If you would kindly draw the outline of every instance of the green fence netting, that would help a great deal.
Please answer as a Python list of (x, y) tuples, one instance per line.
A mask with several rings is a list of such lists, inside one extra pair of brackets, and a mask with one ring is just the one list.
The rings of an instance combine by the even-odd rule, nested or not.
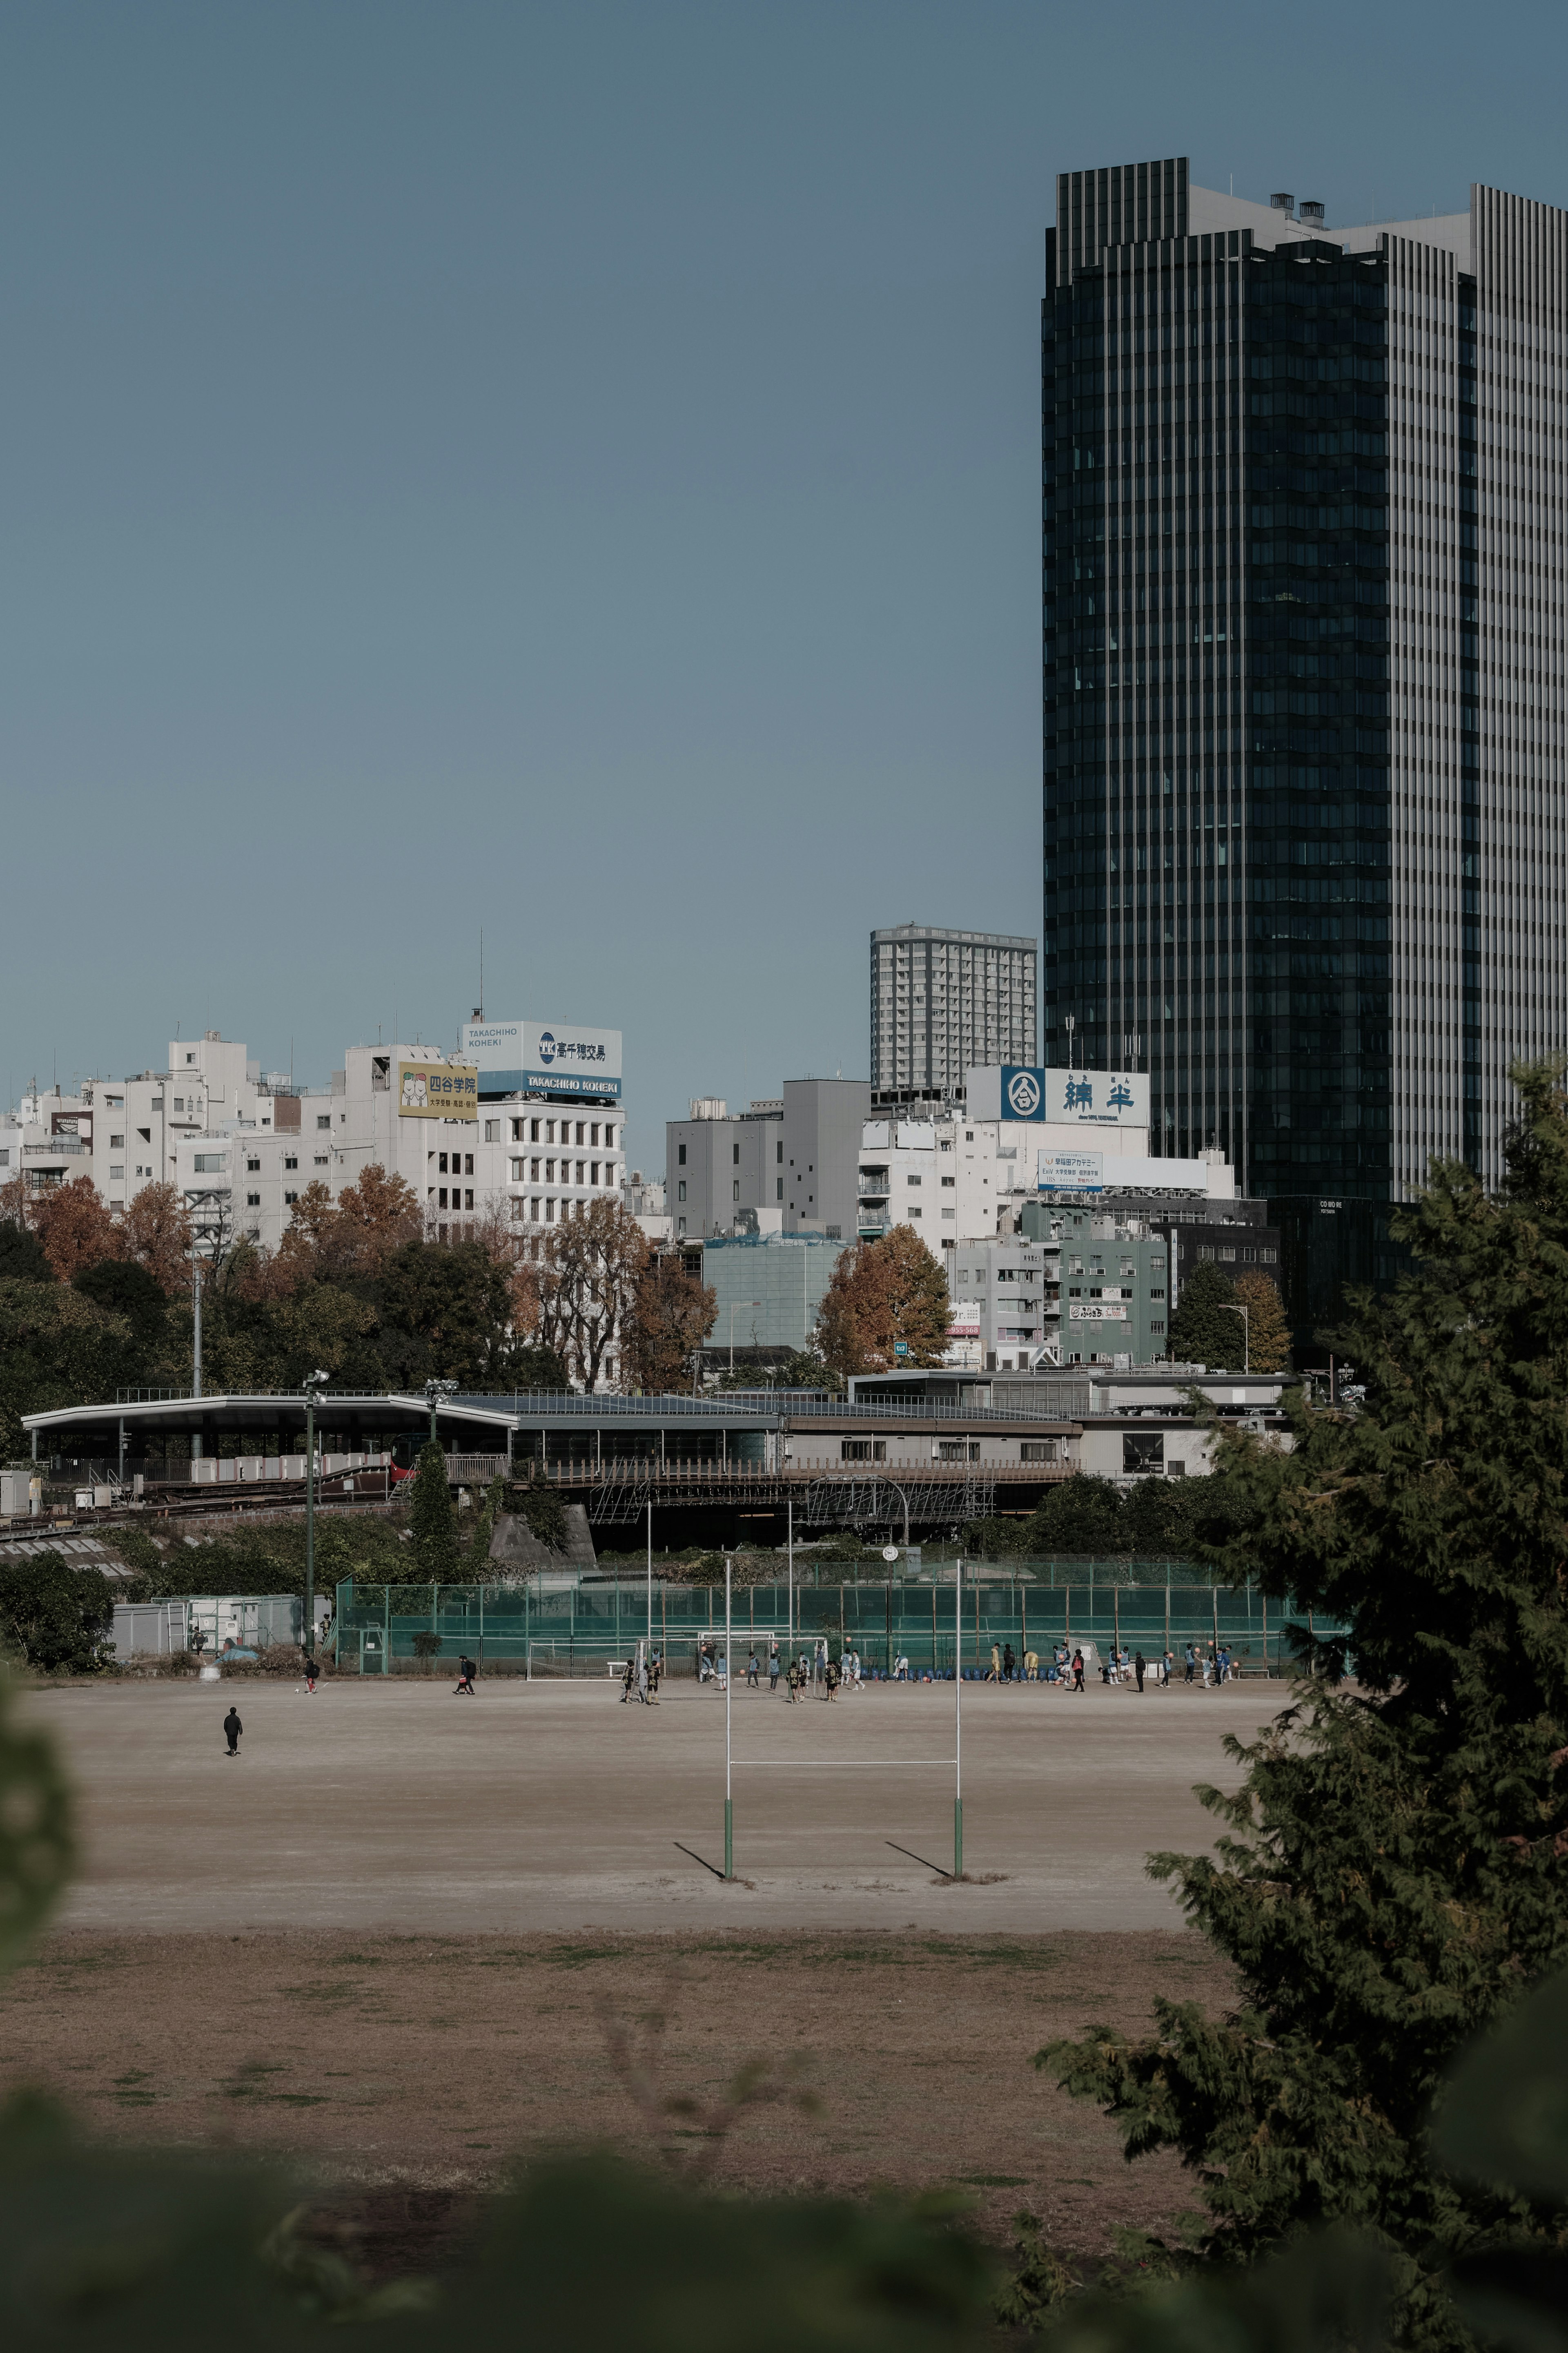
[[(951, 1673), (956, 1657), (966, 1672), (988, 1671), (994, 1651), (1010, 1643), (1019, 1662), (1032, 1650), (1047, 1664), (1058, 1643), (1093, 1642), (1102, 1654), (1115, 1645), (1149, 1655), (1224, 1645), (1242, 1673), (1289, 1671), (1293, 1656), (1291, 1628), (1310, 1623), (1304, 1614), (1248, 1587), (1222, 1587), (1127, 1577), (1127, 1562), (1037, 1564), (1029, 1573), (966, 1567), (959, 1624), (952, 1579), (751, 1585), (733, 1593), (731, 1642), (741, 1671), (750, 1643), (811, 1646), (855, 1647), (867, 1673), (889, 1673), (901, 1656), (913, 1672)], [(723, 1589), (638, 1579), (582, 1581), (548, 1576), (519, 1584), (379, 1586), (349, 1579), (338, 1585), (332, 1638), (340, 1671), (382, 1673), (453, 1662), (465, 1651), (490, 1671), (604, 1674), (610, 1661), (625, 1661), (649, 1634), (675, 1673), (693, 1672), (701, 1643), (724, 1633)], [(1312, 1630), (1322, 1636), (1342, 1630), (1320, 1620)]]

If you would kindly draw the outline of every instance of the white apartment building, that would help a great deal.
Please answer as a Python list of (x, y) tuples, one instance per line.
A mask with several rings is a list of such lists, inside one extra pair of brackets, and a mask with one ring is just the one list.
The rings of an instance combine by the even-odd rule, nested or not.
[(878, 1104), (952, 1095), (961, 1089), (971, 1066), (1035, 1064), (1037, 1035), (1037, 950), (1033, 938), (928, 927), (909, 923), (872, 932), (870, 945), (870, 1024), (872, 1086)]
[(321, 1181), (335, 1198), (372, 1165), (403, 1177), (424, 1208), (427, 1230), (437, 1240), (456, 1240), (497, 1214), (533, 1242), (535, 1256), (545, 1234), (603, 1197), (619, 1199), (625, 1169), (624, 1123), (618, 1108), (579, 1097), (564, 1103), (534, 1095), (478, 1096), (470, 1114), (444, 1116), (406, 1109), (395, 1073), (466, 1071), (473, 1067), (432, 1047), (350, 1048), (327, 1089), (302, 1089), (270, 1132), (245, 1124), (214, 1125), (182, 1144), (177, 1181), (189, 1196), (227, 1191), (236, 1229), (265, 1248), (276, 1249), (304, 1186)]
[(115, 1081), (85, 1080), (75, 1094), (34, 1090), (0, 1120), (0, 1184), (21, 1176), (28, 1191), (36, 1195), (86, 1174), (111, 1209), (121, 1209), (148, 1184), (177, 1180), (178, 1151), (214, 1122), (270, 1132), (275, 1118), (288, 1122), (287, 1081), (277, 1075), (266, 1079), (242, 1045), (210, 1030), (198, 1038), (170, 1040), (166, 1067)]
[(146, 1184), (172, 1182), (186, 1196), (198, 1224), (243, 1235), (268, 1250), (278, 1247), (303, 1188), (320, 1181), (335, 1198), (374, 1163), (408, 1181), (435, 1239), (454, 1239), (496, 1213), (540, 1247), (544, 1234), (601, 1198), (619, 1198), (625, 1173), (624, 1123), (617, 1102), (585, 1093), (580, 1074), (565, 1100), (542, 1091), (471, 1098), (462, 1117), (404, 1108), (395, 1078), (401, 1071), (439, 1075), (473, 1067), (426, 1045), (351, 1048), (326, 1087), (296, 1086), (282, 1073), (263, 1074), (240, 1043), (209, 1033), (170, 1042), (168, 1068), (120, 1081), (84, 1082), (75, 1095), (33, 1093), (0, 1123), (0, 1184), (20, 1176), (35, 1194), (87, 1173), (110, 1208), (122, 1209)]

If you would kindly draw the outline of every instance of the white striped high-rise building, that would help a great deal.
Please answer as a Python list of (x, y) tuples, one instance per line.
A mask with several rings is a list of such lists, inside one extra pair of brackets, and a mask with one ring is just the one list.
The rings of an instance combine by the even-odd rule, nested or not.
[(1033, 1065), (1037, 1051), (1037, 943), (1028, 937), (926, 927), (911, 923), (872, 932), (870, 943), (871, 1091), (879, 1101), (949, 1097), (963, 1089), (967, 1069), (997, 1064)]

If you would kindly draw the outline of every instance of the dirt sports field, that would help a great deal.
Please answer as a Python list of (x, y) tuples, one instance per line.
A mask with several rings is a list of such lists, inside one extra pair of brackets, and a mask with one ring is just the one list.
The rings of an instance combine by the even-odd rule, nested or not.
[[(938, 1876), (952, 1851), (952, 1686), (876, 1687), (831, 1705), (734, 1694), (735, 1885), (703, 1866), (722, 1860), (723, 1703), (715, 1694), (677, 1685), (656, 1710), (622, 1705), (608, 1683), (482, 1683), (471, 1702), (437, 1680), (322, 1685), (127, 1683), (30, 1694), (25, 1713), (53, 1730), (81, 1793), (85, 1863), (55, 1933), (0, 1992), (4, 2074), (51, 2086), (100, 2132), (291, 2152), (351, 2228), (417, 2244), (445, 2232), (516, 2151), (592, 2138), (647, 2150), (647, 2128), (617, 2069), (616, 2044), (666, 2014), (661, 2086), (714, 2103), (740, 2066), (759, 2058), (816, 2094), (815, 2116), (784, 2097), (744, 2113), (722, 2144), (715, 2179), (752, 2189), (965, 2186), (994, 2231), (1023, 2203), (1045, 2213), (1059, 2245), (1092, 2255), (1117, 2221), (1156, 2223), (1192, 2201), (1177, 2168), (1160, 2159), (1128, 2169), (1101, 2119), (1059, 2095), (1030, 2063), (1044, 2041), (1104, 2021), (1139, 2030), (1156, 1993), (1224, 2007), (1226, 1973), (1142, 1869), (1150, 1849), (1206, 1847), (1216, 1827), (1189, 1794), (1194, 1782), (1233, 1778), (1222, 1735), (1247, 1735), (1285, 1700), (1281, 1684), (1156, 1692), (964, 1688), (965, 1885)], [(238, 1759), (226, 1756), (220, 1721), (232, 1696), (246, 1725)]]

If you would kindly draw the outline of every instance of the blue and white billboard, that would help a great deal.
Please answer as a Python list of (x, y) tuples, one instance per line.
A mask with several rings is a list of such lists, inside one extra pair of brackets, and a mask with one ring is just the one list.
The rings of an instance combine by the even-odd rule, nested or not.
[(1073, 1127), (1127, 1127), (1147, 1129), (1150, 1113), (1150, 1081), (1145, 1073), (1017, 1066), (994, 1066), (970, 1070), (966, 1079), (966, 1110), (975, 1118)]
[(619, 1102), (622, 1083), (622, 1033), (561, 1022), (518, 1021), (514, 1022), (472, 1022), (462, 1026), (462, 1059), (479, 1067), (480, 1097), (491, 1099), (521, 1092), (587, 1097)]
[(1104, 1155), (1094, 1151), (1040, 1151), (1037, 1155), (1038, 1190), (1100, 1191), (1104, 1184)]

